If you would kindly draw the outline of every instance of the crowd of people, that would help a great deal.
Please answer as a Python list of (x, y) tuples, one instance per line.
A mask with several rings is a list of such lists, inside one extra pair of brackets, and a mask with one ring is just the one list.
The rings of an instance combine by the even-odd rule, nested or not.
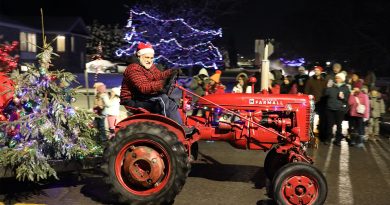
[[(317, 127), (319, 139), (326, 145), (330, 144), (333, 137), (333, 127), (336, 126), (333, 143), (339, 147), (341, 141), (345, 138), (351, 146), (363, 147), (366, 139), (377, 140), (379, 135), (379, 124), (381, 116), (385, 113), (385, 104), (381, 94), (375, 86), (375, 76), (373, 72), (369, 72), (364, 80), (355, 72), (348, 72), (342, 69), (341, 64), (334, 63), (330, 72), (326, 73), (322, 67), (316, 66), (310, 71), (314, 73), (310, 77), (307, 70), (302, 66), (298, 68), (298, 74), (294, 76), (284, 75), (279, 71), (273, 71), (268, 73), (269, 85), (268, 92), (272, 94), (293, 94), (302, 93), (314, 96), (316, 107), (315, 111), (319, 119), (319, 123)], [(178, 70), (171, 69), (161, 70), (153, 63), (154, 51), (150, 44), (139, 44), (137, 54), (138, 61), (130, 65), (125, 71), (121, 88), (113, 88), (110, 94), (107, 94), (105, 85), (101, 83), (95, 85), (96, 97), (94, 109), (98, 116), (96, 120), (97, 127), (100, 128), (101, 140), (107, 139), (104, 130), (105, 119), (108, 119), (110, 134), (108, 138), (112, 137), (119, 112), (119, 104), (129, 107), (143, 108), (150, 112), (162, 114), (175, 121), (182, 126), (187, 135), (195, 130), (184, 125), (178, 111), (178, 103), (166, 94), (167, 84), (172, 75), (178, 75)], [(250, 77), (245, 73), (239, 73), (236, 77), (236, 83), (232, 90), (227, 90), (226, 86), (222, 84), (221, 79), (222, 72), (218, 70), (211, 76), (204, 67), (184, 86), (200, 96), (229, 92), (234, 93), (252, 93), (257, 92), (253, 85), (256, 81), (256, 76)], [(342, 132), (342, 121), (349, 121), (348, 135), (344, 136)], [(192, 115), (203, 116), (203, 110), (193, 110)], [(198, 98), (193, 96), (192, 102), (196, 103)]]

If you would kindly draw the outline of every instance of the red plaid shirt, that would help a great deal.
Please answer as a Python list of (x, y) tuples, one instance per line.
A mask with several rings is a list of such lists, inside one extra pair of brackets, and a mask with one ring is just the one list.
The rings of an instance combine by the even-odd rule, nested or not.
[(170, 76), (172, 72), (172, 70), (161, 71), (153, 64), (151, 68), (147, 69), (139, 64), (135, 63), (129, 65), (124, 72), (120, 96), (121, 102), (122, 103), (130, 99), (144, 98), (150, 95), (157, 94), (158, 91), (162, 90), (164, 84), (164, 80)]

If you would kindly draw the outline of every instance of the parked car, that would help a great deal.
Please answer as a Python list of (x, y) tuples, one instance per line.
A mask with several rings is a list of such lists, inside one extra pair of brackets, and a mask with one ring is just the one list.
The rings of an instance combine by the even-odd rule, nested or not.
[(110, 61), (106, 60), (98, 59), (99, 60), (94, 60), (87, 63), (86, 64), (86, 69), (88, 73), (117, 73), (118, 71), (118, 66)]

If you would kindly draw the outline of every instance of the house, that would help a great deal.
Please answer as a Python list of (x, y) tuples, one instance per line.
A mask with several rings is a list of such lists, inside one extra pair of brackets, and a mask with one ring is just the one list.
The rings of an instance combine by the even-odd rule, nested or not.
[[(84, 21), (78, 17), (45, 17), (44, 22), (46, 41), (52, 45), (54, 52), (60, 55), (60, 57), (55, 57), (52, 61), (55, 69), (64, 69), (70, 72), (77, 73), (82, 73), (85, 67), (86, 42), (89, 37)], [(20, 47), (19, 51), (20, 59), (20, 65), (27, 63), (36, 63), (36, 55), (40, 52), (38, 47), (35, 45), (42, 46), (42, 38), (41, 21), (40, 17), (15, 17), (1, 16), (0, 14), (0, 42), (5, 42), (20, 41)]]

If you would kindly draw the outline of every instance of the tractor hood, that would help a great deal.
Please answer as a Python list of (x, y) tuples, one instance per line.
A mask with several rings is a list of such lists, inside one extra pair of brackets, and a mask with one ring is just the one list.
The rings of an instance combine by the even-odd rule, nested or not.
[(259, 107), (266, 109), (280, 108), (290, 105), (294, 107), (299, 106), (310, 106), (310, 99), (308, 95), (300, 94), (257, 94), (235, 93), (227, 93), (223, 94), (213, 94), (205, 96), (199, 99), (198, 104), (208, 107), (217, 107), (215, 104), (228, 109), (259, 109)]

